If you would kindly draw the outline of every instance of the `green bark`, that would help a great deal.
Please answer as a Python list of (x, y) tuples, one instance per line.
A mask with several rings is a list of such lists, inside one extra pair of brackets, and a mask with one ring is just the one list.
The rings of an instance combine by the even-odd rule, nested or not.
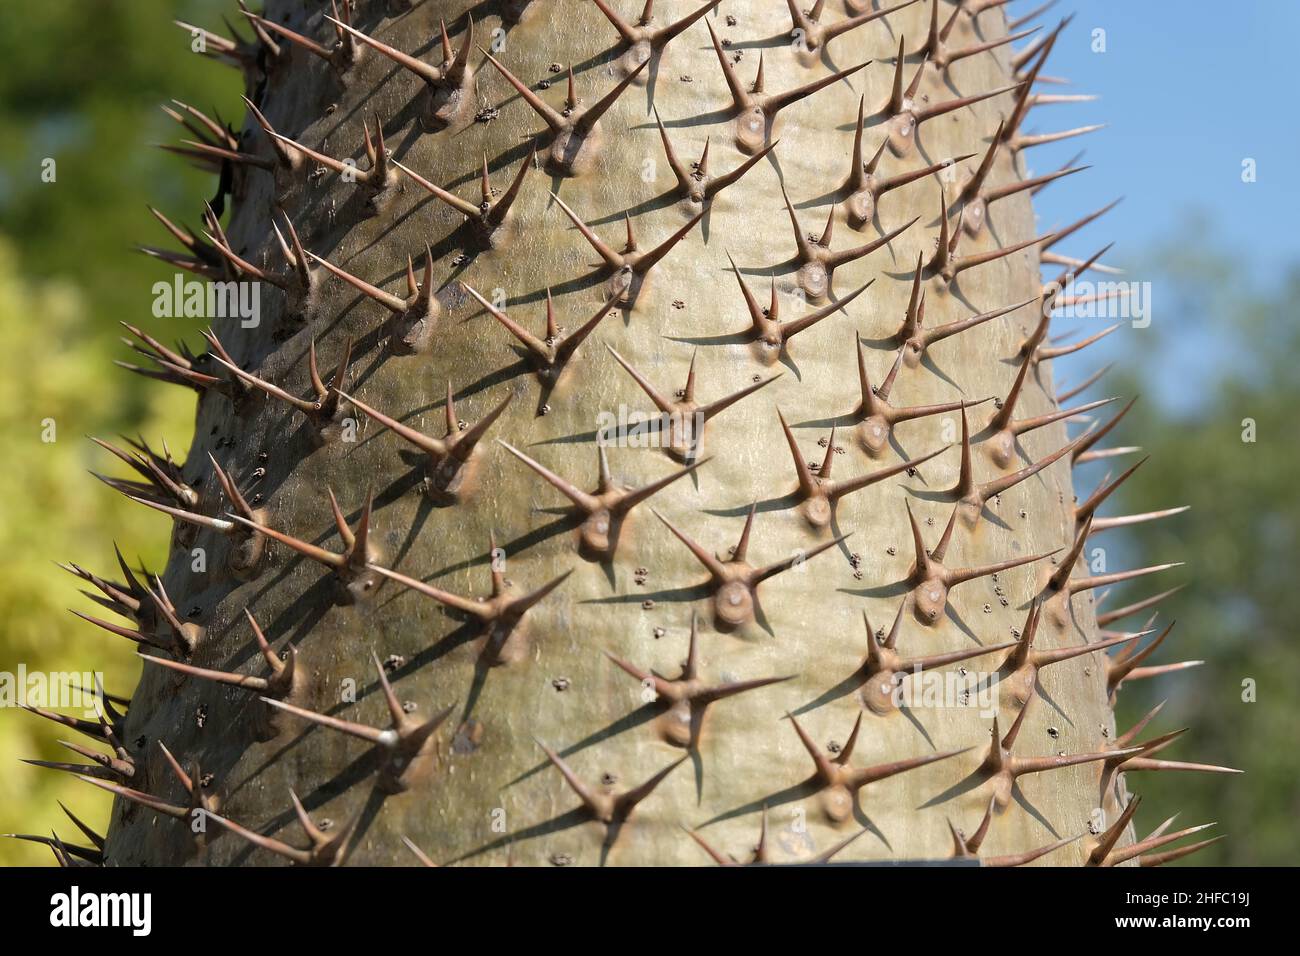
[[(1015, 104), (1010, 92), (926, 120), (903, 156), (886, 147), (876, 173), (886, 177), (958, 155), (972, 158), (884, 195), (876, 218), (855, 229), (846, 203), (835, 208), (832, 251), (858, 246), (920, 218), (884, 247), (834, 270), (833, 296), (870, 288), (778, 349), (744, 340), (751, 320), (727, 255), (765, 306), (771, 279), (786, 324), (818, 306), (816, 270), (799, 270), (783, 184), (805, 233), (823, 231), (832, 196), (848, 174), (859, 98), (870, 114), (888, 101), (900, 37), (911, 52), (924, 42), (931, 9), (920, 2), (830, 40), (822, 56), (794, 49), (781, 5), (724, 3), (707, 16), (747, 87), (762, 56), (767, 94), (874, 61), (778, 113), (772, 152), (710, 202), (705, 216), (577, 348), (538, 415), (540, 385), (516, 339), (460, 286), (467, 283), (540, 338), (549, 287), (559, 327), (572, 332), (620, 288), (550, 194), (552, 190), (617, 252), (629, 210), (640, 250), (650, 250), (704, 208), (677, 195), (651, 104), (686, 164), (709, 143), (708, 173), (716, 177), (743, 163), (727, 87), (704, 21), (674, 38), (602, 117), (569, 177), (545, 170), (553, 135), (478, 49), (471, 52), (474, 92), (450, 129), (426, 129), (425, 83), (369, 47), (342, 72), (285, 41), (254, 100), (281, 135), (367, 169), (361, 126), (380, 122), (393, 157), (434, 184), (478, 204), (478, 167), (486, 154), (495, 189), (505, 190), (535, 141), (540, 148), (506, 223), (485, 247), (466, 218), (398, 171), (378, 202), (342, 177), (236, 169), (228, 240), (241, 257), (274, 273), (286, 269), (271, 228), (280, 202), (309, 252), (404, 299), (408, 256), (418, 272), (429, 244), (440, 306), (417, 355), (389, 347), (402, 321), (318, 265), (306, 301), (263, 283), (260, 327), (218, 320), (213, 331), (240, 366), (298, 396), (310, 396), (308, 345), (330, 371), (350, 338), (349, 396), (440, 439), (448, 381), (460, 420), (473, 424), (513, 396), (464, 469), (453, 500), (423, 494), (413, 446), (354, 408), (323, 442), (304, 414), (279, 399), (203, 394), (186, 472), (209, 516), (227, 511), (208, 452), (233, 476), (269, 527), (339, 552), (329, 490), (353, 525), (373, 490), (369, 560), (463, 597), (487, 593), (493, 535), (514, 596), (569, 574), (510, 631), (501, 656), (466, 616), (363, 568), (342, 593), (324, 566), (276, 542), (248, 581), (229, 570), (230, 535), (186, 526), (162, 580), (177, 609), (200, 628), (190, 664), (265, 675), (244, 610), (252, 611), (276, 650), (297, 649), (292, 704), (381, 728), (390, 724), (370, 654), (395, 661), (388, 678), (419, 720), (453, 709), (390, 795), (371, 744), (283, 713), (274, 719), (251, 691), (147, 665), (125, 723), (138, 774), (130, 785), (174, 804), (188, 803), (156, 743), (201, 766), (221, 816), (296, 846), (306, 845), (288, 802), (293, 787), (316, 820), (358, 821), (347, 848), (353, 864), (412, 863), (403, 836), (441, 864), (702, 864), (710, 859), (681, 828), (696, 828), (712, 847), (748, 860), (767, 803), (771, 860), (806, 860), (868, 826), (836, 859), (932, 859), (953, 854), (948, 822), (973, 833), (997, 787), (975, 777), (989, 749), (992, 715), (953, 699), (878, 713), (844, 685), (869, 649), (862, 615), (886, 632), (904, 596), (914, 554), (907, 505), (932, 549), (949, 519), (961, 455), (959, 411), (898, 424), (893, 445), (869, 453), (854, 415), (860, 404), (856, 343), (875, 386), (892, 367), (917, 260), (935, 256), (942, 188), (950, 204)], [(896, 407), (969, 400), (974, 480), (984, 482), (1039, 460), (1068, 443), (1064, 421), (1027, 433), (1000, 468), (986, 425), (1012, 384), (1040, 311), (1039, 249), (1033, 245), (945, 280), (925, 277), (925, 328), (1030, 300), (1028, 305), (934, 345), (923, 362), (904, 361), (889, 398)], [(910, 657), (1013, 642), (1075, 530), (1069, 455), (978, 508), (961, 507), (944, 563), (950, 570), (1060, 552), (954, 588), (936, 622), (903, 613), (897, 651)], [(600, 530), (556, 523), (573, 503), (495, 440), (499, 438), (587, 492), (596, 488), (600, 416), (657, 411), (609, 347), (672, 401), (694, 361), (696, 397), (703, 404), (782, 373), (708, 422), (702, 466), (630, 510), (611, 560), (592, 555)], [(493, 6), (475, 8), (474, 40), (559, 111), (570, 64), (581, 106), (597, 102), (624, 74), (623, 44), (593, 3), (534, 0), (518, 24), (502, 23)], [(1041, 862), (1077, 865), (1092, 850), (1096, 808), (1111, 822), (1128, 797), (1094, 762), (1020, 778), (1022, 798), (996, 813), (979, 855), (1017, 854), (1083, 833)], [(1115, 744), (1101, 652), (1048, 667), (1014, 746), (1017, 757), (1094, 753)], [(184, 824), (119, 799), (106, 851), (114, 863), (270, 863), (279, 859), (208, 822), (210, 844), (201, 849)], [(694, 747), (680, 718), (607, 656), (675, 678), (685, 658), (692, 616), (697, 614), (699, 677), (708, 684), (793, 675), (709, 705)], [(815, 768), (786, 714), (816, 703), (796, 719), (823, 752), (862, 721), (850, 768), (965, 751), (864, 787), (853, 801), (837, 789), (797, 788)], [(391, 46), (438, 64), (438, 18), (464, 43), (467, 4), (431, 0), (395, 17), (380, 3), (361, 3), (355, 27)], [(819, 463), (834, 419), (834, 479), (848, 479), (945, 448), (933, 461), (844, 496), (820, 526), (818, 502), (803, 503), (777, 409), (792, 425), (802, 459)], [(747, 590), (732, 585), (715, 604), (707, 570), (654, 512), (724, 561), (757, 501), (747, 558), (754, 567), (801, 558), (757, 587), (759, 614), (746, 620)], [(924, 73), (917, 108), (1013, 84), (1006, 45)], [(622, 793), (688, 754), (618, 830), (574, 812), (582, 804), (535, 740), (554, 748), (595, 794)], [(1020, 243), (1036, 235), (1027, 191), (994, 203), (985, 228), (960, 240), (962, 256)], [(1034, 647), (1047, 650), (1099, 639), (1090, 593), (1048, 604)], [(637, 488), (682, 467), (670, 450), (622, 443), (606, 448), (612, 481)], [(335, 36), (314, 5), (270, 2), (268, 17), (327, 45)], [(1032, 367), (1014, 414), (1019, 419), (1055, 411), (1050, 361)], [(1002, 11), (959, 16), (946, 44), (954, 50), (1006, 34)], [(988, 184), (1005, 185), (1026, 176), (1024, 157), (999, 149)], [(929, 672), (998, 674), (1006, 649)], [(1004, 735), (1021, 707), (1004, 682), (992, 691)], [(890, 128), (868, 115), (862, 145), (869, 160)], [(249, 117), (243, 148), (270, 158), (271, 144)], [(690, 1), (656, 4), (655, 27), (688, 14)], [(193, 573), (190, 547), (206, 548), (207, 571)]]

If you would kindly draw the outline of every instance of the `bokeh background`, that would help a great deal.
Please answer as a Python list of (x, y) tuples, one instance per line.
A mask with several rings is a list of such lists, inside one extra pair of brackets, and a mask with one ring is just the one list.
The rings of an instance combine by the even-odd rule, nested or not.
[[(1110, 515), (1190, 505), (1182, 516), (1098, 537), (1111, 570), (1184, 559), (1186, 568), (1117, 589), (1107, 602), (1113, 608), (1179, 582), (1188, 586), (1161, 605), (1161, 621), (1179, 622), (1157, 661), (1204, 660), (1202, 667), (1125, 687), (1118, 710), (1121, 729), (1167, 698), (1155, 733), (1189, 725), (1192, 731), (1167, 756), (1244, 768), (1244, 777), (1145, 773), (1130, 784), (1147, 799), (1137, 821), (1145, 832), (1176, 811), (1184, 825), (1216, 819), (1229, 838), (1193, 859), (1202, 864), (1294, 864), (1300, 857), (1300, 589), (1292, 579), (1300, 534), (1300, 427), (1300, 256), (1294, 163), (1300, 152), (1300, 126), (1288, 108), (1300, 6), (1265, 0), (1154, 2), (1063, 0), (1040, 21), (1050, 24), (1074, 7), (1077, 15), (1058, 42), (1048, 72), (1072, 81), (1062, 92), (1098, 94), (1094, 102), (1039, 107), (1030, 116), (1031, 132), (1107, 123), (1099, 133), (1030, 151), (1034, 172), (1055, 170), (1082, 150), (1092, 169), (1044, 189), (1035, 199), (1043, 229), (1066, 224), (1122, 195), (1125, 202), (1072, 239), (1067, 253), (1083, 256), (1116, 239), (1106, 261), (1152, 287), (1152, 323), (1145, 330), (1126, 327), (1086, 351), (1056, 362), (1057, 384), (1080, 382), (1108, 362), (1115, 366), (1089, 396), (1141, 394), (1112, 444), (1140, 444), (1152, 457), (1111, 501)], [(111, 362), (129, 359), (118, 321), (139, 322), (165, 340), (184, 338), (199, 349), (198, 328), (150, 317), (151, 285), (174, 271), (134, 251), (135, 243), (169, 245), (146, 204), (194, 227), (216, 181), (152, 147), (181, 137), (159, 107), (175, 98), (239, 125), (243, 112), (236, 73), (192, 54), (173, 17), (222, 31), (222, 15), (239, 20), (234, 0), (152, 0), (148, 3), (50, 0), (7, 6), (0, 45), (0, 449), (0, 671), (103, 669), (110, 693), (129, 694), (139, 667), (130, 647), (75, 619), (66, 609), (92, 610), (58, 560), (105, 572), (114, 567), (113, 543), (153, 568), (164, 563), (170, 523), (130, 503), (86, 474), (107, 464), (85, 435), (163, 437), (181, 461), (192, 429), (192, 397), (123, 372)], [(55, 727), (18, 710), (0, 710), (0, 832), (69, 833), (59, 802), (99, 829), (107, 820), (108, 799), (70, 776), (21, 763), (22, 758), (68, 760)], [(50, 854), (34, 844), (0, 839), (0, 864), (46, 864)], [(1101, 462), (1076, 472), (1076, 492), (1086, 495), (1107, 473)], [(1015, 0), (1010, 16), (1026, 14), (1042, 0)], [(42, 161), (53, 158), (57, 179), (42, 182)], [(56, 441), (41, 441), (46, 419), (56, 422)], [(1242, 441), (1247, 418), (1255, 424), (1255, 441)]]

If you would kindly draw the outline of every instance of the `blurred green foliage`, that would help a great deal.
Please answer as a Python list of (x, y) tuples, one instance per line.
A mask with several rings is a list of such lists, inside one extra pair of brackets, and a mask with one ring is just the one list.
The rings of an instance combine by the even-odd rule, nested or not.
[[(190, 53), (188, 35), (171, 23), (172, 16), (221, 30), (219, 15), (235, 6), (218, 0), (169, 0), (149, 3), (58, 2), (7, 4), (0, 41), (0, 241), (0, 368), (0, 438), (7, 453), (0, 475), (0, 561), (0, 670), (103, 670), (110, 692), (129, 694), (139, 668), (129, 644), (76, 620), (65, 608), (93, 609), (54, 561), (73, 561), (100, 573), (114, 570), (113, 540), (121, 541), (127, 557), (159, 568), (165, 559), (169, 522), (148, 514), (87, 475), (87, 468), (121, 474), (84, 436), (144, 433), (153, 443), (164, 437), (182, 461), (192, 428), (193, 398), (116, 369), (110, 360), (130, 356), (119, 340), (119, 319), (141, 324), (165, 340), (193, 336), (198, 329), (150, 316), (151, 285), (173, 271), (131, 250), (134, 243), (170, 244), (145, 207), (148, 202), (175, 219), (194, 224), (215, 182), (148, 144), (178, 141), (179, 128), (157, 108), (172, 98), (239, 116), (237, 74)], [(107, 817), (108, 798), (70, 776), (21, 764), (18, 759), (79, 760), (56, 743), (69, 734), (32, 715), (0, 713), (0, 831), (75, 833), (55, 802), (61, 800), (86, 821), (102, 829)], [(0, 839), (0, 864), (50, 863), (50, 853), (33, 844)], [(42, 182), (43, 160), (54, 159), (55, 181)], [(41, 441), (45, 420), (53, 419), (56, 441)]]
[[(1292, 579), (1300, 549), (1300, 451), (1295, 409), (1300, 406), (1300, 326), (1293, 320), (1300, 291), (1300, 264), (1270, 289), (1255, 288), (1244, 279), (1247, 264), (1230, 251), (1185, 240), (1210, 231), (1190, 221), (1165, 248), (1151, 250), (1129, 274), (1157, 277), (1154, 319), (1146, 330), (1126, 330), (1131, 348), (1107, 394), (1146, 394), (1106, 444), (1141, 445), (1150, 459), (1102, 510), (1107, 514), (1136, 513), (1190, 504), (1182, 515), (1093, 539), (1124, 552), (1107, 560), (1112, 570), (1184, 559), (1188, 567), (1126, 585), (1103, 605), (1116, 608), (1184, 580), (1186, 587), (1160, 605), (1158, 624), (1178, 623), (1150, 664), (1203, 659), (1201, 667), (1128, 685), (1120, 693), (1119, 726), (1124, 730), (1163, 699), (1169, 702), (1142, 739), (1190, 725), (1190, 732), (1160, 757), (1232, 766), (1246, 771), (1239, 777), (1175, 772), (1133, 773), (1128, 786), (1145, 797), (1137, 822), (1148, 831), (1177, 810), (1181, 827), (1216, 820), (1227, 839), (1188, 860), (1188, 864), (1294, 865), (1300, 854), (1300, 660), (1294, 624), (1300, 619), (1300, 590)], [(1176, 403), (1150, 401), (1152, 369), (1173, 362), (1183, 369), (1204, 367), (1165, 390)], [(1148, 617), (1140, 613), (1113, 626), (1136, 631)], [(1111, 459), (1116, 474), (1137, 459)], [(1093, 485), (1076, 480), (1076, 493), (1088, 493)], [(1253, 422), (1255, 441), (1242, 440)]]

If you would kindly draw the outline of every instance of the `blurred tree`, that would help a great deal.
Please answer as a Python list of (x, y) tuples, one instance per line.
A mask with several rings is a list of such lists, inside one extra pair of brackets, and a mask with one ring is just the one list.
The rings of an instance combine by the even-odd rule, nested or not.
[[(1160, 756), (1242, 768), (1244, 778), (1175, 772), (1141, 773), (1129, 785), (1146, 798), (1138, 829), (1150, 829), (1177, 810), (1181, 826), (1216, 820), (1229, 838), (1188, 861), (1195, 864), (1290, 865), (1300, 856), (1300, 755), (1293, 744), (1300, 732), (1300, 660), (1293, 631), (1300, 616), (1300, 593), (1291, 580), (1300, 543), (1296, 409), (1300, 404), (1300, 327), (1294, 322), (1294, 303), (1300, 295), (1300, 265), (1267, 292), (1247, 286), (1245, 269), (1228, 250), (1186, 241), (1190, 235), (1209, 235), (1191, 224), (1129, 271), (1131, 276), (1154, 277), (1158, 298), (1149, 329), (1128, 331), (1130, 349), (1108, 394), (1146, 393), (1106, 445), (1139, 444), (1152, 458), (1124, 485), (1105, 514), (1136, 513), (1190, 504), (1182, 515), (1123, 531), (1109, 531), (1094, 540), (1123, 553), (1108, 560), (1113, 569), (1186, 559), (1186, 588), (1160, 604), (1158, 624), (1178, 623), (1152, 663), (1204, 659), (1204, 666), (1126, 686), (1120, 693), (1119, 727), (1126, 728), (1166, 697), (1170, 700), (1146, 737), (1191, 725), (1187, 738)], [(1152, 578), (1112, 594), (1105, 606), (1119, 607), (1174, 584)], [(1152, 370), (1178, 368), (1181, 380), (1150, 381)], [(1096, 465), (1075, 491), (1085, 495), (1103, 474)], [(1140, 614), (1115, 625), (1136, 631), (1146, 618)], [(1116, 474), (1137, 458), (1110, 460)]]
[[(197, 223), (203, 200), (214, 192), (214, 180), (146, 144), (182, 139), (182, 130), (157, 108), (174, 97), (211, 112), (242, 116), (238, 76), (190, 52), (188, 35), (169, 22), (172, 16), (217, 29), (233, 5), (215, 0), (177, 0), (163, 3), (41, 3), (8, 5), (0, 38), (0, 267), (0, 324), (6, 330), (0, 378), (0, 437), (8, 454), (0, 476), (0, 499), (6, 502), (0, 537), (5, 567), (0, 579), (0, 671), (103, 668), (111, 691), (134, 686), (137, 666), (131, 646), (73, 618), (64, 608), (93, 609), (76, 591), (75, 581), (52, 562), (70, 560), (100, 572), (113, 568), (115, 539), (134, 562), (136, 543), (148, 544), (144, 562), (157, 566), (164, 560), (168, 525), (86, 476), (87, 468), (118, 474), (109, 459), (83, 436), (141, 432), (153, 441), (162, 438), (182, 457), (192, 428), (193, 401), (176, 389), (160, 389), (111, 365), (112, 359), (129, 357), (119, 340), (119, 319), (138, 323), (165, 340), (195, 337), (196, 329), (151, 317), (151, 285), (174, 270), (130, 250), (135, 241), (166, 246), (168, 239), (144, 206), (151, 203), (174, 219)], [(64, 734), (37, 718), (14, 714), (0, 723), (0, 831), (70, 833), (56, 799), (97, 827), (107, 821), (107, 799), (69, 776), (18, 763), (19, 758), (77, 759), (56, 743)], [(0, 839), (0, 864), (50, 863), (49, 853), (32, 844)], [(57, 441), (42, 442), (42, 421), (54, 419)], [(41, 176), (54, 159), (52, 183)]]

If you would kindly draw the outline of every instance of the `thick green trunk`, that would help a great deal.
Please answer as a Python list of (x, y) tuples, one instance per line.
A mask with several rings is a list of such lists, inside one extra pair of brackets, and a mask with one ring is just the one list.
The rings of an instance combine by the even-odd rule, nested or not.
[[(275, 274), (287, 270), (272, 230), (279, 202), (309, 252), (403, 299), (408, 256), (420, 276), (428, 243), (439, 304), (431, 316), (400, 317), (316, 264), (306, 298), (263, 283), (261, 326), (218, 320), (213, 331), (238, 365), (296, 396), (312, 396), (306, 353), (313, 341), (326, 379), (350, 339), (349, 397), (440, 439), (449, 382), (459, 420), (473, 424), (512, 397), (466, 464), (426, 476), (417, 448), (346, 402), (329, 429), (278, 398), (204, 393), (186, 473), (209, 516), (228, 511), (207, 454), (232, 475), (268, 527), (339, 552), (329, 491), (354, 527), (372, 490), (369, 560), (459, 596), (489, 593), (492, 537), (510, 597), (569, 575), (513, 628), (457, 611), (359, 564), (339, 573), (276, 542), (250, 576), (233, 574), (226, 555), (245, 538), (186, 526), (163, 580), (176, 609), (200, 627), (188, 664), (265, 676), (245, 608), (278, 650), (297, 649), (291, 704), (380, 728), (390, 726), (372, 652), (415, 720), (452, 710), (407, 770), (366, 741), (271, 710), (251, 691), (146, 665), (124, 732), (139, 769), (130, 785), (176, 805), (188, 802), (156, 744), (201, 767), (220, 816), (298, 847), (306, 844), (289, 802), (292, 787), (316, 820), (353, 821), (351, 863), (414, 863), (403, 836), (435, 861), (480, 864), (708, 864), (686, 827), (723, 852), (747, 861), (767, 805), (770, 860), (806, 860), (867, 827), (838, 859), (943, 858), (954, 853), (948, 822), (973, 834), (992, 798), (999, 804), (979, 856), (1017, 854), (1083, 834), (1041, 862), (1077, 865), (1093, 850), (1098, 819), (1112, 822), (1128, 797), (1098, 761), (1020, 777), (1016, 797), (986, 771), (994, 710), (1004, 736), (1022, 709), (1000, 650), (928, 671), (913, 687), (952, 677), (943, 700), (923, 696), (901, 712), (882, 700), (879, 675), (859, 687), (851, 680), (869, 650), (864, 616), (885, 634), (906, 595), (915, 553), (907, 508), (932, 549), (953, 513), (962, 437), (960, 410), (900, 423), (888, 444), (859, 420), (858, 344), (870, 382), (880, 386), (894, 362), (917, 263), (935, 260), (942, 189), (956, 220), (957, 196), (1016, 103), (1012, 91), (925, 120), (915, 134), (871, 114), (888, 102), (901, 38), (911, 82), (930, 21), (930, 3), (914, 3), (805, 52), (794, 47), (784, 7), (726, 2), (671, 40), (585, 135), (561, 114), (556, 135), (477, 48), (469, 53), (472, 86), (435, 99), (452, 128), (432, 129), (425, 82), (368, 46), (342, 71), (285, 40), (251, 95), (279, 134), (368, 170), (361, 128), (379, 123), (393, 160), (476, 206), (484, 155), (499, 197), (536, 144), (539, 149), (506, 221), (485, 244), (472, 222), (396, 168), (380, 196), (305, 159), (295, 171), (235, 167), (228, 239), (240, 257)], [(895, 407), (968, 401), (974, 482), (983, 483), (1040, 460), (1068, 444), (1064, 420), (1027, 433), (1007, 456), (986, 426), (1012, 385), (1040, 312), (1039, 248), (1035, 244), (946, 278), (923, 271), (924, 329), (1028, 301), (1024, 306), (905, 358), (888, 398)], [(962, 503), (943, 563), (952, 570), (1057, 553), (956, 587), (942, 608), (927, 586), (901, 616), (897, 654), (923, 656), (1014, 642), (1076, 531), (1070, 454), (979, 506)], [(622, 412), (659, 413), (613, 352), (674, 403), (694, 362), (695, 400), (703, 405), (780, 374), (709, 421), (699, 466), (613, 522), (561, 520), (574, 504), (498, 439), (588, 492), (598, 487), (597, 428)], [(495, 5), (475, 6), (474, 42), (561, 112), (570, 65), (580, 110), (600, 100), (637, 61), (593, 2), (537, 0), (504, 24)], [(1104, 655), (1098, 651), (1047, 667), (1014, 746), (1015, 757), (1090, 754), (1115, 746)], [(736, 113), (707, 27), (712, 26), (747, 95), (761, 59), (766, 96), (874, 61), (777, 113), (772, 151), (706, 205), (681, 197), (656, 126), (653, 105), (687, 171), (708, 142), (708, 176), (723, 176), (763, 146), (763, 123)], [(106, 851), (114, 863), (268, 863), (280, 859), (206, 820), (210, 845), (200, 852), (188, 825), (119, 799)], [(826, 304), (817, 266), (801, 268), (783, 187), (806, 235), (821, 233), (834, 200), (834, 253), (913, 223), (883, 247), (833, 270), (832, 297), (853, 300), (777, 348), (775, 325), (757, 337), (729, 258), (764, 307), (772, 276), (784, 324)], [(396, 17), (383, 2), (360, 3), (355, 28), (397, 49), (439, 64), (438, 21), (445, 18), (454, 48), (465, 42), (468, 4), (430, 0)], [(574, 332), (614, 293), (631, 289), (570, 356), (546, 397), (519, 341), (463, 288), (469, 286), (541, 339), (549, 287), (561, 330)], [(1011, 85), (1010, 45), (924, 71), (914, 110)], [(875, 172), (884, 178), (954, 157), (972, 157), (885, 194), (867, 223), (841, 187), (850, 171), (855, 118), (865, 98), (864, 159), (893, 134)], [(825, 754), (862, 722), (848, 769), (963, 751), (860, 789), (804, 785), (816, 768), (787, 712)], [(713, 703), (693, 735), (688, 707), (671, 707), (636, 670), (678, 677), (695, 615), (700, 686), (789, 676)], [(627, 213), (644, 253), (707, 209), (702, 220), (647, 272), (608, 269), (552, 196), (552, 191), (620, 255)], [(933, 460), (827, 503), (825, 475), (808, 470), (805, 501), (779, 414), (791, 425), (801, 461), (819, 463), (834, 431), (836, 482), (947, 448)], [(956, 251), (966, 257), (1035, 237), (1029, 192), (1000, 199)], [(1099, 640), (1090, 593), (1047, 599), (1034, 647), (1045, 650)], [(613, 485), (638, 487), (681, 469), (683, 456), (624, 437), (605, 448)], [(335, 34), (316, 4), (270, 2), (267, 16), (328, 46)], [(1030, 368), (1014, 419), (1055, 411), (1050, 361)], [(957, 16), (948, 51), (1005, 36), (1004, 15)], [(618, 795), (685, 757), (623, 824)], [(1011, 184), (1026, 175), (1023, 157), (1004, 144), (986, 185)], [(990, 712), (951, 688), (959, 675), (996, 680)], [(595, 820), (538, 743), (555, 749), (591, 791)], [(689, 14), (692, 0), (660, 0), (652, 28)], [(270, 142), (249, 116), (242, 148), (272, 158)], [(795, 566), (750, 589), (748, 568), (790, 560)], [(668, 523), (720, 565), (721, 589)], [(756, 502), (745, 564), (726, 563)], [(206, 549), (206, 571), (192, 572), (192, 547)], [(850, 15), (827, 6), (823, 25)], [(614, 0), (631, 24), (639, 11)]]

